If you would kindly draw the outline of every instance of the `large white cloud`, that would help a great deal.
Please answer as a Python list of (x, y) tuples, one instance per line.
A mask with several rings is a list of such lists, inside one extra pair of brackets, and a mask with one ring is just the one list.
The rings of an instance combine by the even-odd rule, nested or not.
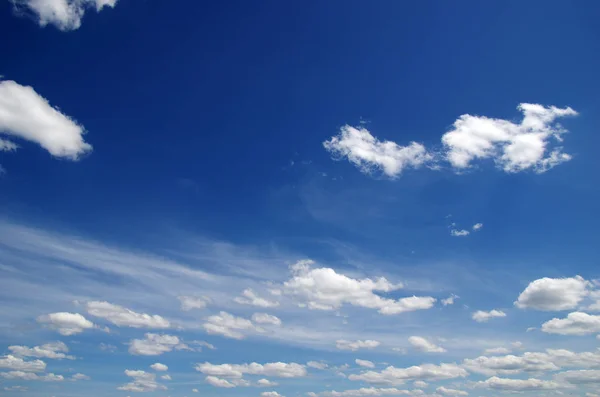
[(412, 142), (407, 146), (400, 146), (390, 141), (381, 141), (376, 138), (364, 127), (357, 128), (346, 125), (340, 128), (340, 134), (323, 143), (324, 147), (336, 158), (346, 158), (365, 173), (370, 173), (374, 170), (380, 170), (389, 177), (396, 177), (408, 168), (420, 168), (434, 157), (428, 152), (422, 144)]
[(43, 27), (50, 24), (63, 31), (77, 30), (81, 25), (82, 19), (87, 9), (94, 8), (97, 12), (101, 11), (104, 7), (109, 7), (113, 8), (118, 0), (11, 0), (15, 9), (19, 13), (29, 13), (35, 18), (39, 25)]
[(276, 362), (261, 364), (255, 362), (247, 364), (213, 364), (206, 362), (195, 365), (195, 369), (200, 372), (206, 375), (224, 378), (242, 378), (244, 374), (286, 378), (292, 378), (303, 377), (308, 374), (304, 365), (293, 363)]
[(412, 336), (408, 338), (409, 343), (415, 348), (423, 352), (430, 353), (443, 353), (447, 351), (444, 348), (436, 345), (425, 338), (418, 336)]
[(533, 309), (545, 311), (557, 311), (573, 309), (588, 295), (592, 283), (579, 276), (569, 278), (543, 278), (532, 281), (520, 295), (515, 303), (516, 306), (522, 309)]
[(46, 363), (41, 360), (26, 361), (19, 357), (16, 357), (12, 355), (7, 355), (5, 356), (0, 356), (0, 369), (7, 369), (12, 371), (33, 372), (41, 372), (45, 371), (46, 367)]
[(480, 311), (482, 310), (477, 311), (472, 314), (472, 319), (476, 321), (477, 322), (487, 322), (489, 319), (496, 318), (506, 317), (506, 313), (502, 311), (494, 309), (495, 310), (487, 311)]
[(451, 379), (468, 376), (468, 372), (463, 368), (456, 364), (451, 364), (443, 363), (439, 365), (431, 364), (425, 364), (418, 366), (414, 366), (406, 368), (398, 368), (390, 366), (379, 372), (375, 371), (367, 371), (360, 374), (352, 374), (347, 378), (354, 381), (362, 381), (373, 384), (396, 385), (402, 384), (409, 380), (428, 380), (432, 381), (439, 380)]
[(135, 328), (150, 328), (163, 329), (171, 327), (169, 321), (158, 315), (151, 315), (143, 313), (137, 313), (131, 310), (118, 305), (103, 301), (91, 301), (86, 304), (87, 311), (90, 315), (104, 319), (120, 327), (123, 326)]
[[(23, 86), (13, 81), (0, 81), (0, 133), (30, 141), (38, 144), (54, 156), (73, 160), (77, 160), (80, 156), (92, 150), (92, 146), (84, 141), (83, 136), (85, 132), (84, 128), (52, 106), (30, 86)], [(41, 4), (44, 1), (38, 0)]]
[(377, 309), (382, 314), (389, 315), (432, 308), (437, 299), (430, 297), (407, 297), (396, 300), (382, 297), (375, 292), (390, 292), (402, 288), (402, 284), (393, 284), (383, 277), (373, 280), (369, 278), (361, 279), (355, 279), (338, 273), (332, 268), (311, 268), (313, 261), (301, 261), (291, 267), (293, 277), (284, 283), (283, 288), (286, 293), (305, 300), (310, 309), (323, 310), (334, 310), (339, 308), (344, 304), (373, 309)]
[(61, 335), (68, 336), (80, 333), (86, 329), (90, 329), (96, 327), (93, 323), (80, 314), (76, 313), (59, 312), (40, 316), (37, 319), (38, 322), (60, 333)]
[(129, 353), (136, 355), (152, 356), (159, 355), (175, 350), (190, 350), (188, 346), (181, 341), (179, 337), (173, 335), (163, 334), (146, 333), (144, 339), (135, 339), (130, 342), (129, 347)]
[(140, 370), (125, 370), (125, 375), (132, 378), (131, 382), (124, 385), (118, 387), (118, 390), (132, 392), (152, 392), (160, 390), (166, 390), (167, 388), (163, 385), (159, 384), (156, 380), (156, 374), (150, 373)]
[(16, 345), (7, 347), (13, 355), (21, 357), (32, 357), (54, 359), (67, 359), (74, 360), (75, 357), (65, 354), (70, 351), (64, 342), (53, 342), (31, 348), (24, 346), (20, 346)]
[(567, 315), (567, 317), (562, 319), (554, 318), (548, 321), (543, 324), (541, 330), (547, 333), (566, 335), (584, 335), (594, 333), (600, 333), (600, 315), (592, 315), (582, 312), (572, 312)]

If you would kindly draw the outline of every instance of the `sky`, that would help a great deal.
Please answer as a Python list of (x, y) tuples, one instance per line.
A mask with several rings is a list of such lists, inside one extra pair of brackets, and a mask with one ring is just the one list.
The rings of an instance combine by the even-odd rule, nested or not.
[(7, 0), (0, 6), (0, 157), (0, 396), (294, 397), (461, 396), (600, 396), (600, 233), (598, 228), (600, 119), (600, 4), (593, 1), (405, 1), (290, 1), (172, 2), (153, 0)]

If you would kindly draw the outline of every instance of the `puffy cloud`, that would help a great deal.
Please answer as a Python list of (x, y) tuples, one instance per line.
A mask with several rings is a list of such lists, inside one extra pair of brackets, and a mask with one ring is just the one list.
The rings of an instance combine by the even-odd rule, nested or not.
[(363, 173), (369, 174), (378, 169), (390, 178), (398, 177), (406, 168), (418, 168), (431, 161), (433, 157), (422, 144), (412, 142), (407, 146), (400, 146), (390, 141), (381, 141), (376, 138), (364, 127), (353, 127), (346, 125), (340, 128), (340, 134), (323, 143), (324, 148), (331, 153), (334, 158), (339, 159), (347, 158), (352, 163)]
[(326, 363), (314, 361), (308, 361), (306, 365), (311, 368), (313, 368), (321, 370), (328, 368), (328, 366)]
[(374, 292), (390, 292), (402, 288), (402, 284), (393, 284), (383, 277), (373, 280), (369, 278), (361, 279), (354, 279), (338, 273), (330, 268), (309, 268), (313, 261), (301, 261), (291, 267), (293, 277), (284, 283), (284, 290), (289, 294), (305, 299), (310, 309), (325, 310), (334, 310), (339, 308), (344, 304), (374, 309), (378, 309), (379, 313), (388, 315), (431, 308), (437, 300), (431, 297), (408, 297), (395, 300), (381, 297)]
[(279, 302), (267, 300), (256, 295), (252, 289), (245, 289), (243, 292), (241, 297), (237, 297), (234, 299), (237, 303), (246, 305), (250, 305), (260, 307), (267, 308), (279, 306)]
[(29, 14), (36, 19), (39, 25), (43, 27), (50, 24), (63, 31), (69, 31), (78, 29), (81, 25), (82, 20), (85, 13), (89, 8), (94, 8), (98, 13), (105, 7), (109, 7), (113, 8), (118, 0), (11, 0), (17, 13)]
[(343, 350), (347, 350), (356, 351), (360, 349), (372, 349), (378, 347), (380, 344), (380, 342), (375, 340), (358, 340), (354, 341), (342, 340), (337, 340), (336, 345), (337, 349)]
[(166, 390), (167, 388), (163, 385), (156, 382), (156, 374), (150, 373), (140, 370), (125, 370), (125, 375), (133, 379), (131, 382), (119, 387), (118, 386), (118, 390), (124, 391), (135, 392), (151, 392), (159, 390)]
[(554, 318), (544, 323), (541, 328), (542, 331), (548, 333), (566, 335), (584, 335), (594, 333), (600, 333), (600, 315), (592, 315), (582, 312), (572, 312), (564, 319)]
[(105, 319), (115, 325), (120, 327), (122, 326), (136, 328), (150, 328), (163, 329), (171, 327), (169, 321), (158, 315), (151, 315), (143, 313), (138, 313), (118, 305), (103, 301), (92, 301), (87, 303), (86, 307), (89, 314), (93, 316)]
[(278, 384), (278, 383), (271, 381), (267, 379), (263, 378), (264, 379), (260, 379), (257, 381), (257, 385), (261, 387), (270, 387), (277, 386)]
[(75, 381), (86, 380), (91, 380), (91, 377), (88, 376), (84, 374), (80, 373), (76, 373), (70, 378)]
[(486, 356), (481, 356), (474, 359), (465, 359), (463, 362), (463, 367), (471, 372), (478, 373), (489, 376), (494, 375), (504, 375), (517, 374), (523, 372), (531, 372), (554, 371), (560, 368), (551, 361), (549, 356), (543, 353), (527, 353), (522, 356), (509, 355), (488, 357)]
[(482, 387), (495, 390), (510, 391), (515, 391), (546, 390), (552, 390), (557, 389), (561, 386), (556, 382), (537, 379), (533, 378), (525, 379), (516, 379), (500, 378), (495, 376), (483, 381), (475, 382), (475, 387)]
[(205, 379), (206, 382), (211, 385), (215, 387), (226, 388), (233, 388), (237, 386), (233, 383), (225, 379), (220, 378), (215, 376), (207, 376)]
[(208, 317), (206, 323), (203, 324), (203, 327), (207, 333), (220, 335), (228, 338), (237, 339), (242, 339), (246, 336), (241, 331), (261, 331), (250, 320), (235, 316), (223, 311), (222, 310), (219, 314)]
[(454, 294), (451, 294), (448, 298), (442, 299), (441, 302), (443, 306), (453, 305), (454, 304), (456, 299), (460, 299), (458, 298), (460, 297)]
[(64, 381), (64, 377), (61, 375), (56, 375), (52, 373), (41, 375), (31, 372), (20, 371), (16, 370), (18, 371), (0, 372), (0, 376), (8, 380), (13, 380), (36, 381), (57, 382)]
[(357, 359), (356, 358), (355, 363), (358, 365), (362, 367), (370, 368), (374, 368), (375, 366), (376, 365), (372, 362), (367, 360)]
[(466, 392), (461, 390), (451, 389), (441, 386), (436, 389), (436, 391), (440, 394), (448, 396), (466, 396), (469, 394)]
[(160, 363), (155, 363), (150, 366), (153, 370), (161, 372), (168, 371), (168, 366), (164, 364)]
[[(38, 144), (54, 156), (72, 160), (76, 160), (82, 155), (92, 150), (92, 146), (83, 140), (84, 128), (52, 106), (30, 86), (23, 86), (13, 81), (0, 81), (0, 134), (6, 134), (33, 142)], [(3, 148), (13, 150), (17, 147), (12, 142), (4, 141)], [(57, 2), (34, 1), (41, 4)]]
[(409, 380), (427, 380), (431, 381), (451, 379), (462, 377), (466, 377), (468, 373), (465, 369), (455, 364), (442, 363), (441, 365), (427, 364), (405, 368), (397, 368), (390, 366), (379, 372), (375, 371), (367, 371), (360, 374), (352, 374), (347, 378), (354, 381), (362, 381), (373, 384), (380, 384), (395, 385), (402, 384)]
[(461, 229), (463, 230), (455, 229), (451, 229), (450, 231), (450, 235), (454, 237), (464, 237), (469, 235), (471, 233), (467, 230)]
[(432, 343), (426, 339), (422, 337), (418, 336), (412, 336), (408, 338), (409, 343), (415, 348), (423, 352), (432, 353), (443, 353), (447, 350), (443, 348)]
[(477, 231), (483, 228), (483, 223), (477, 223), (473, 225), (472, 228), (475, 231)]
[(421, 394), (414, 391), (404, 390), (393, 388), (380, 388), (370, 387), (368, 388), (363, 388), (351, 390), (339, 391), (332, 390), (319, 393), (314, 393), (314, 396), (329, 397), (363, 397), (378, 396), (413, 395), (417, 395)]
[(210, 302), (210, 298), (206, 297), (184, 296), (179, 296), (178, 298), (181, 304), (181, 309), (184, 311), (189, 311), (195, 309), (202, 309), (206, 307)]
[(278, 317), (264, 313), (255, 313), (252, 317), (252, 321), (258, 324), (267, 324), (271, 325), (280, 326), (281, 325), (281, 321)]
[(14, 356), (25, 357), (32, 357), (54, 359), (67, 359), (74, 360), (75, 357), (66, 354), (69, 350), (67, 346), (62, 342), (54, 342), (31, 348), (24, 346), (9, 346), (8, 348)]
[(532, 169), (539, 173), (543, 172), (563, 162), (570, 160), (571, 156), (563, 152), (561, 147), (552, 145), (552, 141), (560, 143), (562, 140), (561, 135), (566, 131), (554, 122), (557, 118), (578, 115), (575, 111), (569, 107), (561, 109), (553, 106), (545, 107), (541, 105), (521, 103), (518, 108), (524, 115), (522, 122), (517, 124), (510, 121), (466, 114), (459, 117), (453, 124), (453, 129), (442, 136), (442, 142), (447, 152), (446, 156), (451, 165), (457, 169), (465, 169), (470, 167), (473, 160), (478, 159), (492, 159), (506, 172), (517, 172), (528, 169)]
[(268, 392), (263, 392), (261, 393), (261, 397), (286, 397), (284, 396), (275, 391), (270, 391)]
[(566, 382), (577, 385), (582, 384), (600, 384), (600, 370), (576, 370), (572, 371), (561, 372), (555, 376), (555, 380)]
[(495, 310), (496, 309), (489, 311), (488, 312), (479, 310), (479, 311), (474, 312), (472, 315), (472, 319), (476, 321), (477, 322), (487, 322), (489, 319), (494, 318), (506, 317), (506, 313), (502, 312), (504, 311)]
[(419, 381), (414, 381), (413, 384), (416, 387), (420, 388), (424, 388), (428, 387), (428, 383), (423, 381), (417, 380)]
[(16, 357), (12, 355), (8, 355), (4, 356), (0, 356), (0, 369), (7, 369), (12, 371), (33, 372), (44, 372), (46, 368), (45, 362), (38, 360), (26, 361), (19, 357)]
[(287, 363), (279, 362), (260, 364), (255, 362), (248, 364), (213, 364), (206, 362), (195, 365), (195, 369), (200, 372), (206, 375), (227, 378), (232, 378), (241, 379), (244, 374), (268, 376), (272, 377), (289, 378), (303, 377), (307, 374), (305, 366), (297, 363)]
[(588, 290), (593, 284), (579, 276), (570, 278), (544, 278), (538, 279), (530, 283), (520, 295), (515, 303), (516, 306), (522, 309), (533, 309), (545, 311), (557, 311), (573, 309), (588, 295)]
[(49, 328), (55, 330), (65, 336), (69, 336), (83, 332), (86, 329), (94, 328), (96, 326), (79, 313), (58, 312), (40, 316), (37, 319), (38, 322), (44, 324)]
[(174, 350), (185, 350), (190, 348), (182, 342), (177, 336), (163, 334), (145, 333), (145, 339), (135, 339), (130, 342), (128, 350), (130, 354), (137, 355), (153, 356), (158, 355)]

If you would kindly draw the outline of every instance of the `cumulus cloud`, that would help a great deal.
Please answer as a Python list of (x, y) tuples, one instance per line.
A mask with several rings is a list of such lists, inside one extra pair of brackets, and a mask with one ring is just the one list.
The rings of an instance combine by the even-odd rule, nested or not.
[(76, 381), (87, 380), (91, 380), (91, 377), (88, 376), (84, 374), (80, 373), (75, 373), (77, 374), (72, 375), (71, 380)]
[(257, 382), (257, 385), (261, 387), (271, 387), (276, 386), (279, 384), (276, 382), (274, 382), (264, 378), (263, 379), (259, 379)]
[(167, 388), (163, 385), (159, 384), (156, 380), (156, 374), (150, 373), (140, 370), (125, 370), (125, 375), (132, 378), (131, 382), (119, 387), (118, 386), (118, 390), (132, 392), (152, 392), (160, 390), (166, 390)]
[(408, 340), (411, 345), (415, 348), (423, 352), (432, 353), (442, 353), (446, 352), (446, 349), (436, 345), (424, 338), (419, 336), (411, 336)]
[(502, 311), (493, 309), (495, 310), (487, 311), (480, 311), (482, 310), (477, 311), (472, 314), (472, 319), (476, 321), (477, 322), (486, 322), (491, 319), (493, 318), (497, 318), (506, 317), (506, 313)]
[(574, 370), (572, 371), (566, 371), (555, 375), (555, 380), (566, 382), (576, 385), (587, 384), (600, 384), (600, 370)]
[(202, 309), (206, 307), (210, 302), (210, 298), (206, 297), (184, 296), (179, 296), (178, 298), (181, 304), (181, 309), (184, 311), (189, 311), (195, 309)]
[(91, 316), (102, 318), (120, 327), (145, 328), (165, 329), (170, 327), (169, 321), (158, 315), (151, 315), (143, 313), (137, 313), (131, 310), (118, 305), (103, 301), (91, 301), (86, 304), (87, 311)]
[(75, 357), (65, 354), (69, 352), (69, 350), (67, 346), (62, 342), (54, 342), (31, 348), (24, 346), (9, 346), (8, 349), (14, 355), (20, 357), (32, 357), (54, 359), (67, 359), (74, 360)]
[(412, 142), (407, 146), (400, 146), (390, 141), (381, 141), (376, 138), (364, 127), (353, 127), (346, 125), (340, 128), (340, 134), (323, 143), (326, 150), (330, 152), (335, 159), (341, 159), (346, 158), (358, 168), (361, 172), (369, 174), (377, 170), (392, 178), (399, 176), (407, 168), (418, 168), (428, 163), (433, 157), (422, 144)]
[(355, 363), (358, 365), (362, 367), (370, 368), (374, 368), (375, 366), (376, 365), (372, 362), (367, 360), (357, 359), (356, 358)]
[(61, 375), (56, 375), (52, 373), (41, 375), (32, 372), (18, 371), (10, 371), (8, 372), (0, 372), (0, 377), (9, 380), (37, 381), (53, 382), (57, 382), (64, 381), (64, 377)]
[(289, 363), (277, 362), (262, 364), (257, 363), (243, 364), (213, 364), (206, 362), (195, 365), (195, 369), (203, 374), (222, 378), (226, 378), (241, 379), (244, 374), (267, 376), (271, 377), (290, 378), (305, 377), (307, 373), (305, 366), (297, 363)]
[(448, 298), (442, 299), (441, 302), (443, 306), (453, 305), (454, 304), (456, 299), (460, 299), (458, 298), (460, 297), (454, 294), (451, 294)]
[(484, 354), (497, 355), (508, 354), (512, 351), (510, 349), (503, 347), (498, 347), (496, 348), (489, 348), (484, 350)]
[(519, 296), (515, 304), (518, 308), (525, 309), (534, 309), (544, 311), (558, 311), (574, 309), (588, 294), (592, 283), (579, 276), (569, 278), (543, 278), (532, 281)]
[(284, 396), (275, 391), (270, 391), (268, 392), (263, 392), (261, 393), (261, 397), (286, 397)]
[(448, 396), (467, 396), (468, 392), (460, 390), (447, 388), (443, 386), (436, 388), (436, 392), (443, 395)]
[(483, 228), (483, 223), (477, 223), (473, 225), (472, 228), (475, 231), (477, 231)]
[(410, 380), (426, 380), (433, 381), (451, 379), (468, 376), (468, 372), (463, 368), (455, 364), (443, 363), (439, 365), (431, 364), (425, 364), (418, 366), (414, 366), (406, 368), (396, 368), (391, 365), (380, 372), (374, 371), (367, 371), (360, 374), (352, 374), (347, 378), (354, 381), (362, 381), (373, 384), (398, 385)]
[(383, 388), (370, 387), (366, 388), (363, 388), (351, 390), (339, 391), (335, 391), (335, 390), (309, 394), (310, 396), (314, 397), (318, 396), (323, 397), (359, 397), (382, 396), (395, 396), (399, 395), (416, 396), (423, 394), (417, 391), (413, 391), (405, 390), (394, 388)]
[(0, 369), (7, 369), (12, 371), (31, 372), (44, 372), (46, 368), (46, 363), (41, 360), (26, 361), (19, 357), (16, 357), (12, 355), (8, 355), (4, 356), (0, 356)]
[(150, 366), (153, 370), (161, 372), (168, 371), (168, 366), (164, 364), (160, 363), (155, 363)]
[(344, 340), (337, 340), (336, 345), (337, 349), (341, 350), (345, 350), (356, 351), (360, 349), (372, 349), (378, 347), (380, 344), (380, 342), (375, 340), (358, 340), (354, 341)]
[(282, 322), (281, 321), (278, 317), (264, 313), (254, 313), (252, 316), (252, 320), (254, 323), (261, 324), (266, 324), (271, 325), (280, 326)]
[(564, 335), (585, 335), (595, 333), (600, 333), (600, 315), (592, 315), (582, 312), (572, 312), (564, 319), (554, 318), (544, 323), (541, 328), (542, 331), (548, 333)]
[[(30, 86), (23, 86), (13, 81), (0, 81), (0, 134), (4, 134), (36, 143), (49, 152), (52, 156), (76, 160), (86, 153), (92, 151), (92, 146), (84, 141), (83, 136), (85, 132), (84, 128), (52, 106)], [(13, 150), (17, 148), (12, 142), (4, 141), (3, 147)], [(39, 0), (35, 3), (50, 3)]]
[(236, 387), (236, 384), (225, 379), (220, 378), (215, 376), (207, 376), (205, 379), (206, 382), (211, 385), (215, 387), (226, 388), (232, 388)]
[(79, 313), (58, 312), (40, 316), (36, 319), (39, 323), (43, 324), (49, 328), (55, 330), (61, 334), (61, 335), (68, 336), (74, 335), (82, 332), (86, 329), (94, 328), (96, 326)]
[(261, 329), (257, 327), (250, 320), (235, 316), (222, 310), (218, 315), (214, 315), (207, 318), (206, 323), (203, 324), (203, 327), (206, 332), (210, 334), (215, 334), (234, 339), (242, 339), (246, 336), (240, 331), (261, 331)]
[(180, 340), (177, 336), (162, 334), (146, 333), (144, 339), (135, 339), (130, 342), (128, 350), (130, 354), (137, 355), (151, 356), (160, 355), (174, 350), (186, 350), (190, 348)]
[(285, 292), (299, 298), (306, 300), (308, 308), (318, 310), (333, 310), (338, 309), (344, 304), (373, 309), (377, 309), (379, 313), (389, 315), (432, 308), (436, 300), (431, 297), (408, 297), (395, 300), (382, 297), (375, 292), (390, 292), (402, 288), (402, 284), (393, 284), (383, 277), (373, 280), (369, 278), (361, 279), (355, 279), (338, 273), (332, 268), (311, 268), (313, 261), (300, 261), (291, 267), (293, 277), (284, 283), (283, 287)]
[(98, 13), (105, 7), (113, 8), (118, 0), (11, 0), (14, 8), (17, 13), (31, 16), (42, 27), (49, 25), (53, 25), (61, 31), (70, 31), (78, 29), (81, 25), (85, 12), (89, 9), (95, 9)]
[(329, 367), (328, 366), (326, 363), (314, 361), (308, 361), (306, 365), (311, 368), (322, 370), (323, 370)]
[(557, 389), (561, 386), (556, 382), (537, 379), (533, 378), (525, 379), (518, 379), (500, 378), (495, 376), (483, 381), (475, 382), (475, 387), (489, 388), (489, 389), (505, 391), (514, 391), (519, 392), (523, 391), (546, 390), (552, 390)]
[(463, 367), (471, 372), (489, 376), (496, 375), (508, 375), (517, 374), (523, 372), (531, 372), (554, 371), (560, 369), (550, 358), (547, 354), (541, 353), (528, 353), (522, 356), (507, 355), (503, 356), (481, 356), (474, 359), (465, 359), (463, 363)]
[(261, 297), (257, 296), (255, 292), (251, 289), (245, 289), (243, 292), (241, 297), (237, 297), (234, 299), (237, 303), (246, 305), (250, 305), (260, 307), (267, 308), (279, 306), (279, 302), (275, 301), (270, 301)]

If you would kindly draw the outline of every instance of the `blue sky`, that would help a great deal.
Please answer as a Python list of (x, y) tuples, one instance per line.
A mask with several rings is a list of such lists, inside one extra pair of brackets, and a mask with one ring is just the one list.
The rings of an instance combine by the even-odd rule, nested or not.
[(246, 396), (269, 397), (456, 396), (549, 395), (600, 396), (600, 284), (597, 216), (600, 191), (598, 184), (600, 32), (597, 23), (600, 6), (594, 1), (422, 2), (282, 2), (278, 1), (217, 3), (114, 0), (11, 0), (0, 3), (0, 98), (0, 396)]

